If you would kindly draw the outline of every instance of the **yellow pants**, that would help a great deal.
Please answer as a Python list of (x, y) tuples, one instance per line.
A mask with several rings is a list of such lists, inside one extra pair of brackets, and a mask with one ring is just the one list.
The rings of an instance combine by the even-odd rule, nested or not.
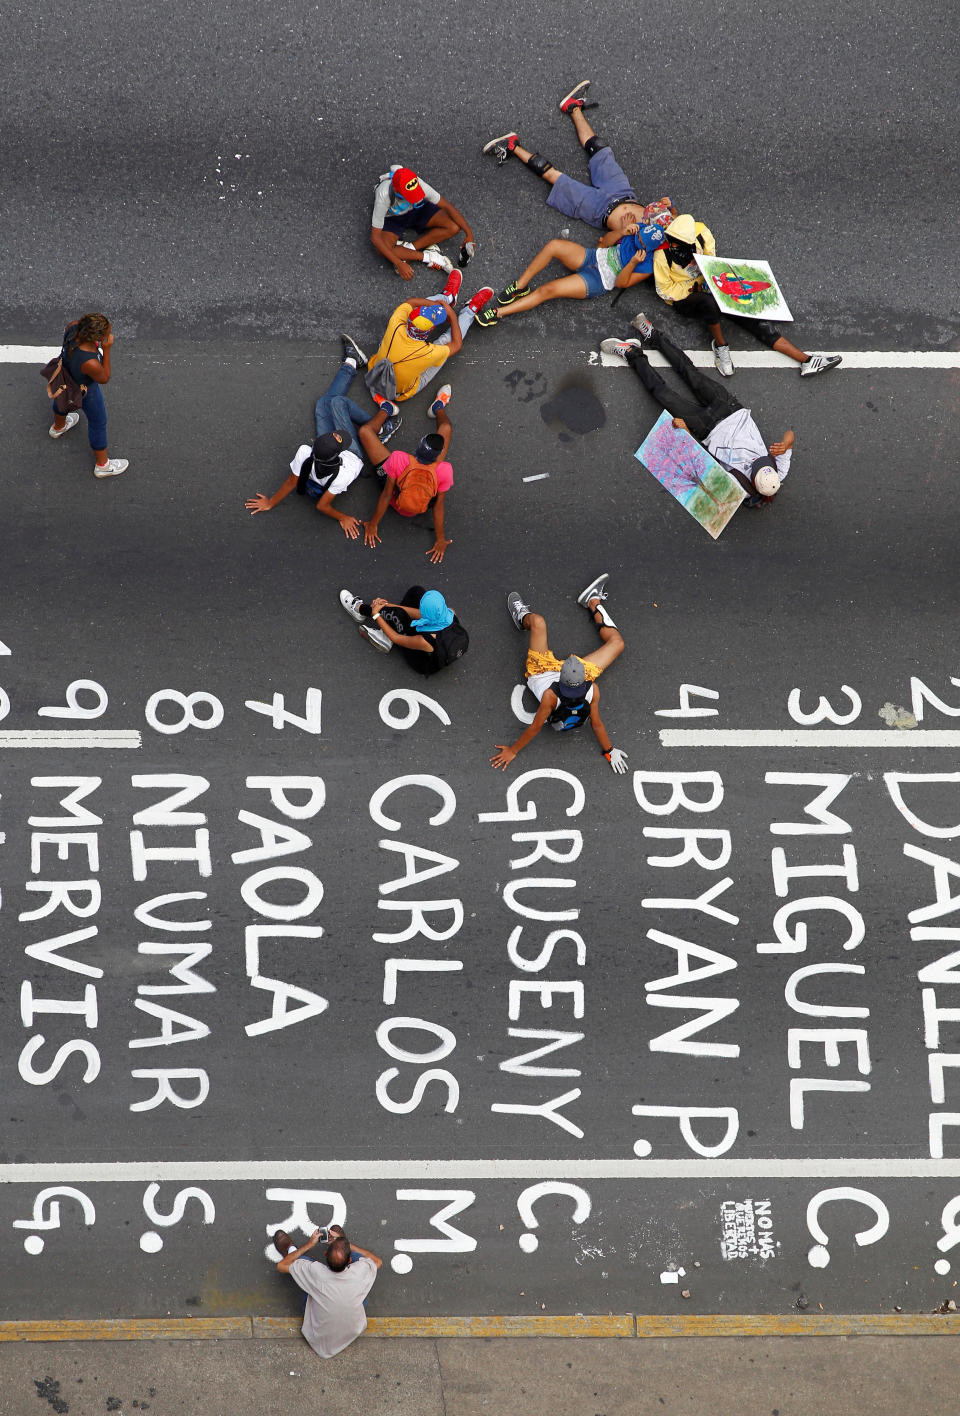
[[(563, 661), (557, 659), (550, 650), (542, 651), (528, 650), (524, 675), (528, 678), (541, 673), (552, 672), (559, 672), (563, 666)], [(584, 666), (586, 682), (590, 683), (596, 680), (603, 672), (602, 668), (589, 659), (584, 659), (579, 656), (575, 656)]]

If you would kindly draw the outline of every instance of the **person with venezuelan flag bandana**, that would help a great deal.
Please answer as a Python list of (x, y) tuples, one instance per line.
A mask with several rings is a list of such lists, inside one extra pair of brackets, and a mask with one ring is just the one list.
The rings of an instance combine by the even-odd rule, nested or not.
[(428, 298), (427, 302), (405, 301), (393, 311), (378, 349), (369, 361), (365, 382), (375, 401), (383, 407), (386, 401), (399, 403), (413, 396), (426, 386), (444, 364), (460, 350), (464, 337), (479, 312), (494, 295), (491, 287), (482, 287), (456, 316), (456, 303), (463, 275), (459, 270), (451, 273), (443, 291)]

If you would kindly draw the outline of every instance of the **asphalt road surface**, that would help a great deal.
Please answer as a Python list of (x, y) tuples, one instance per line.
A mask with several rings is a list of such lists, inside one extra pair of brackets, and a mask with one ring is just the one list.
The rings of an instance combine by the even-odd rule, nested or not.
[[(381, 548), (367, 551), (293, 497), (264, 518), (244, 512), (245, 496), (277, 488), (337, 362), (340, 327), (372, 342), (404, 289), (364, 244), (371, 185), (391, 160), (407, 159), (468, 212), (480, 245), (467, 277), (500, 285), (561, 225), (528, 172), (481, 163), (479, 141), (511, 124), (572, 172), (581, 161), (555, 98), (588, 73), (604, 105), (592, 116), (650, 197), (668, 192), (736, 247), (767, 255), (789, 291), (799, 339), (818, 350), (957, 350), (955, 149), (947, 122), (957, 33), (949, 6), (929, 6), (924, 24), (814, 5), (793, 16), (727, 5), (712, 33), (699, 5), (557, 7), (546, 38), (501, 8), (316, 9), (290, 4), (201, 18), (187, 5), (123, 18), (103, 4), (64, 14), (62, 46), (24, 9), (6, 28), (3, 169), (6, 194), (0, 304), (8, 343), (55, 344), (65, 316), (102, 306), (116, 321), (110, 449), (132, 461), (124, 478), (95, 482), (82, 430), (48, 442), (42, 385), (30, 363), (0, 368), (0, 425), (6, 472), (0, 670), (3, 1110), (0, 1217), (6, 1317), (296, 1311), (296, 1295), (267, 1262), (272, 1228), (341, 1221), (386, 1260), (370, 1311), (416, 1313), (926, 1309), (951, 1296), (960, 1194), (956, 1104), (958, 755), (952, 503), (959, 383), (957, 370), (849, 368), (802, 384), (792, 369), (740, 369), (735, 387), (770, 437), (797, 430), (793, 471), (774, 507), (740, 512), (714, 543), (632, 457), (656, 412), (629, 371), (591, 364), (589, 352), (654, 295), (554, 306), (469, 341), (453, 367), (451, 549), (432, 570), (429, 527), (385, 520)], [(510, 704), (524, 658), (503, 599), (515, 587), (546, 615), (555, 652), (590, 649), (595, 633), (573, 597), (601, 569), (628, 649), (603, 681), (603, 716), (631, 771), (614, 776), (588, 734), (538, 739), (504, 776), (488, 756), (521, 731)], [(418, 580), (442, 588), (472, 634), (468, 656), (430, 685), (365, 645), (336, 602), (340, 587), (393, 597)], [(363, 479), (344, 498), (345, 509), (368, 514), (377, 484)], [(405, 406), (404, 447), (426, 426), (422, 397)], [(58, 734), (119, 733), (94, 748)]]

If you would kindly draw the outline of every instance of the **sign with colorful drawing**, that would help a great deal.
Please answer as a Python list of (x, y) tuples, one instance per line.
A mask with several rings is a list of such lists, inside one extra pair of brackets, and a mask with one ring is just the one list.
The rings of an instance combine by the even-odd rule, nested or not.
[(784, 296), (768, 263), (764, 260), (696, 255), (695, 259), (709, 290), (722, 313), (753, 318), (791, 321), (793, 317)]
[(671, 414), (663, 412), (634, 456), (685, 508), (714, 539), (718, 537), (747, 494), (739, 483), (684, 429), (674, 428)]

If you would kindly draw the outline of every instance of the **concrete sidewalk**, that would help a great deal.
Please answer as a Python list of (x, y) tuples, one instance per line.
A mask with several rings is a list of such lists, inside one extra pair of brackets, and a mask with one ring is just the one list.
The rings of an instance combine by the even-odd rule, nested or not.
[(943, 1409), (955, 1379), (956, 1358), (950, 1338), (791, 1338), (599, 1340), (571, 1339), (391, 1340), (365, 1337), (331, 1362), (320, 1361), (300, 1338), (195, 1341), (8, 1343), (0, 1347), (0, 1413), (4, 1416), (84, 1416), (191, 1413), (201, 1416), (267, 1416), (271, 1413), (320, 1413), (330, 1416), (511, 1416), (668, 1416), (672, 1413), (707, 1413), (711, 1416), (805, 1416), (828, 1409), (830, 1416), (881, 1416), (908, 1411), (923, 1415)]

